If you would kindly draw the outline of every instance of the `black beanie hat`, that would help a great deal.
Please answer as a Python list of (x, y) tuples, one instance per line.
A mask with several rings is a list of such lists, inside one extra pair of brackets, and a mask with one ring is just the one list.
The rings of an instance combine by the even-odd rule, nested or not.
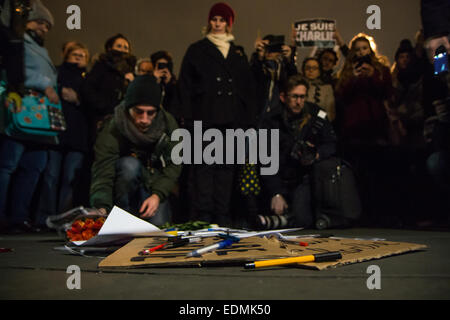
[(124, 101), (125, 103), (125, 107), (128, 109), (137, 105), (142, 105), (153, 106), (159, 109), (160, 107), (162, 95), (160, 86), (157, 82), (156, 78), (152, 75), (142, 75), (140, 76), (136, 76), (134, 80), (130, 83), (126, 92)]
[(396, 52), (395, 55), (395, 60), (397, 60), (400, 53), (413, 53), (414, 51), (413, 45), (409, 39), (405, 39), (401, 40), (399, 47)]

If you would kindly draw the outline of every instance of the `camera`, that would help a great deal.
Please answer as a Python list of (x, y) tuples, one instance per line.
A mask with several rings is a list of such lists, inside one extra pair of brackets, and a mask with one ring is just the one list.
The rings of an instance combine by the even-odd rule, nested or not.
[(355, 57), (353, 60), (354, 64), (355, 62), (356, 64), (355, 68), (357, 68), (361, 67), (363, 63), (371, 64), (371, 59), (369, 55), (364, 55), (366, 56), (359, 57)]
[(161, 62), (157, 64), (157, 69), (160, 70), (165, 69), (169, 69), (169, 63), (163, 63)]
[(283, 35), (275, 36), (272, 35), (265, 37), (264, 41), (265, 40), (269, 40), (269, 45), (268, 43), (265, 47), (266, 52), (269, 53), (280, 53), (282, 52), (282, 48), (284, 44), (285, 40), (285, 38)]
[(316, 148), (311, 146), (306, 142), (302, 140), (301, 141), (297, 141), (292, 148), (290, 155), (294, 159), (301, 162), (303, 164), (308, 165), (313, 163), (316, 158), (317, 150)]

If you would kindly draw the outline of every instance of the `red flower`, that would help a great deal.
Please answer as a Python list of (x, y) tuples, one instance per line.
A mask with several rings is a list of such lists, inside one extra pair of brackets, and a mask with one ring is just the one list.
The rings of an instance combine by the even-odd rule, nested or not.
[(67, 230), (66, 234), (67, 238), (71, 241), (75, 241), (88, 240), (97, 235), (99, 231), (103, 225), (105, 221), (104, 216), (99, 218), (93, 218), (81, 219), (77, 220), (72, 223), (71, 229)]

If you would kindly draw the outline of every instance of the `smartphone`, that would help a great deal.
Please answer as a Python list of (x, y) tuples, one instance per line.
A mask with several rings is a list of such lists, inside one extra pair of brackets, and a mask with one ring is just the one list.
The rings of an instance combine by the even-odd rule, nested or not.
[(163, 63), (161, 62), (157, 64), (157, 69), (160, 70), (165, 69), (169, 69), (169, 64), (167, 63)]
[(441, 46), (436, 49), (434, 57), (434, 74), (436, 75), (448, 72), (448, 56), (445, 47), (441, 45)]

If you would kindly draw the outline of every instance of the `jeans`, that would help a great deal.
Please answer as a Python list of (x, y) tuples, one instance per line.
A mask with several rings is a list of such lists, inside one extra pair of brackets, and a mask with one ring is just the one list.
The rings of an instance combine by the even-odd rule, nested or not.
[[(30, 218), (30, 206), (40, 175), (44, 171), (47, 161), (47, 152), (37, 147), (28, 145), (3, 136), (0, 139), (0, 219), (5, 221), (10, 220), (10, 224), (20, 224)], [(10, 206), (10, 216), (7, 215), (8, 203)]]
[(74, 196), (74, 189), (77, 185), (80, 177), (83, 164), (84, 157), (83, 153), (74, 151), (65, 152), (50, 150), (48, 152), (48, 163), (43, 175), (41, 192), (39, 199), (39, 207), (36, 216), (36, 223), (39, 225), (45, 225), (46, 216), (59, 214), (72, 209), (75, 205), (73, 200)]
[[(142, 172), (143, 168), (141, 162), (137, 159), (133, 157), (121, 157), (116, 164), (116, 177), (114, 187), (114, 200), (115, 204), (122, 209), (139, 217), (139, 210), (142, 204), (151, 194), (144, 185), (142, 179)], [(160, 226), (171, 220), (171, 211), (168, 202), (161, 202), (154, 216), (148, 219), (149, 222), (155, 225)]]

